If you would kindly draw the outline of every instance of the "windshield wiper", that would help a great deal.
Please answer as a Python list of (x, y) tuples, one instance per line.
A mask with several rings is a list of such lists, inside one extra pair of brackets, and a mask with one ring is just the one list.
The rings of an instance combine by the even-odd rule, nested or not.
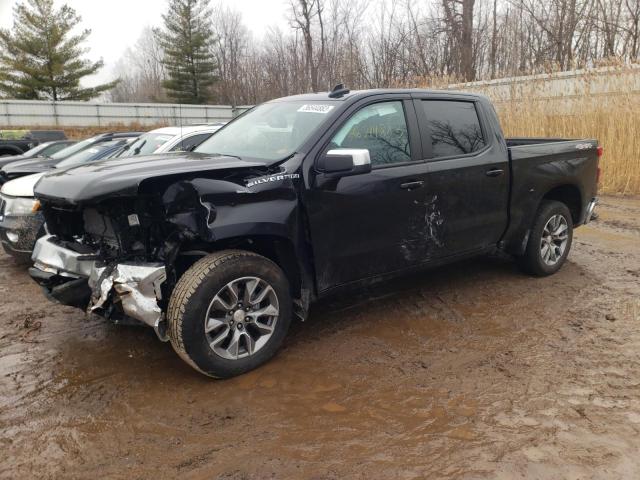
[(147, 142), (147, 140), (144, 140), (139, 147), (137, 147), (134, 151), (134, 155), (138, 155), (143, 147)]
[[(216, 153), (211, 153), (207, 155), (216, 156), (223, 156), (235, 158), (241, 160), (243, 159), (239, 156), (230, 154)], [(195, 152), (198, 153), (200, 152)]]

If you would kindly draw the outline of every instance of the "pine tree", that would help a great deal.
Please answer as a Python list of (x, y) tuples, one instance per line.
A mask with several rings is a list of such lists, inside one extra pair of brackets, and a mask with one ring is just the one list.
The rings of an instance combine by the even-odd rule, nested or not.
[(65, 5), (56, 10), (53, 5), (53, 0), (27, 0), (18, 4), (14, 9), (13, 30), (0, 29), (0, 91), (9, 98), (47, 100), (88, 100), (114, 87), (117, 82), (105, 84), (90, 88), (82, 88), (79, 83), (82, 78), (95, 73), (104, 66), (102, 61), (92, 62), (81, 57), (89, 50), (81, 46), (91, 33), (86, 29), (77, 34), (70, 33), (81, 21), (81, 17), (71, 8)]
[(168, 12), (163, 15), (164, 30), (155, 30), (159, 42), (164, 51), (164, 62), (168, 79), (162, 83), (169, 97), (181, 103), (198, 104), (207, 104), (211, 96), (210, 88), (216, 80), (215, 73), (216, 65), (212, 52), (212, 47), (215, 41), (211, 21), (212, 12), (209, 6), (209, 0), (169, 0)]

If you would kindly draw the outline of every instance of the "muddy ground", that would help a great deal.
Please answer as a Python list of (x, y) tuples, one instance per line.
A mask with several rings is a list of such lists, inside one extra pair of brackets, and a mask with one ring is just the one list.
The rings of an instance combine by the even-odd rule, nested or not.
[(23, 269), (16, 267), (8, 257), (0, 256), (0, 478), (84, 478), (289, 479), (538, 478), (543, 479), (638, 478), (640, 470), (640, 199), (604, 198), (599, 221), (577, 230), (570, 261), (559, 274), (542, 280), (523, 276), (507, 258), (483, 258), (442, 268), (365, 293), (352, 307), (342, 298), (316, 306), (308, 322), (294, 326), (284, 349), (272, 362), (257, 371), (229, 381), (212, 381), (196, 373), (178, 359), (169, 345), (160, 343), (151, 331), (88, 320), (77, 310), (48, 303)]

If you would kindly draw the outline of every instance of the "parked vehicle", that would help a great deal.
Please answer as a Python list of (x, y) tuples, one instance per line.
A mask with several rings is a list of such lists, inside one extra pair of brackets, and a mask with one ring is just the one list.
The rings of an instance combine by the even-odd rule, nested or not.
[(7, 156), (20, 155), (42, 143), (59, 140), (66, 140), (67, 137), (63, 131), (49, 130), (35, 130), (31, 131), (25, 130), (0, 130), (0, 157)]
[(0, 238), (4, 251), (18, 260), (25, 263), (29, 262), (35, 242), (46, 232), (44, 219), (39, 209), (39, 204), (34, 195), (34, 186), (46, 172), (55, 169), (65, 169), (100, 160), (106, 158), (125, 144), (134, 140), (136, 134), (134, 136), (122, 137), (102, 142), (76, 153), (70, 157), (54, 165), (46, 164), (46, 171), (17, 178), (6, 182), (0, 190), (0, 205), (4, 205), (4, 212), (0, 211)]
[(0, 157), (0, 168), (17, 161), (48, 157), (53, 154), (76, 143), (75, 141), (69, 140), (63, 140), (61, 141), (55, 141), (42, 143), (20, 155), (8, 155)]
[(135, 142), (113, 155), (113, 158), (122, 158), (160, 153), (183, 151), (192, 151), (211, 136), (225, 124), (223, 123), (213, 123), (200, 125), (180, 127), (166, 127), (150, 131), (141, 137)]
[(492, 105), (485, 97), (463, 93), (416, 90), (378, 90), (350, 92), (340, 86), (330, 93), (295, 96), (267, 102), (236, 118), (198, 148), (199, 153), (113, 160), (108, 167), (88, 165), (43, 177), (35, 188), (50, 234), (36, 242), (30, 273), (51, 297), (119, 322), (133, 319), (153, 327), (161, 340), (169, 340), (178, 354), (193, 368), (211, 377), (231, 377), (255, 368), (273, 356), (283, 342), (293, 316), (305, 319), (310, 302), (341, 290), (369, 285), (398, 275), (499, 249), (513, 254), (525, 271), (538, 276), (552, 275), (563, 265), (571, 247), (574, 227), (588, 223), (595, 208), (600, 148), (596, 140), (505, 139)]
[[(119, 148), (127, 144), (129, 140), (134, 139), (142, 135), (142, 132), (118, 132), (114, 133), (107, 133), (98, 135), (82, 141), (66, 148), (45, 158), (30, 159), (17, 162), (13, 162), (0, 169), (0, 186), (8, 181), (24, 176), (51, 170), (59, 163), (79, 153), (105, 143), (115, 142), (119, 143)], [(114, 149), (108, 153), (111, 154), (118, 149)], [(91, 156), (93, 152), (88, 152), (87, 155)]]

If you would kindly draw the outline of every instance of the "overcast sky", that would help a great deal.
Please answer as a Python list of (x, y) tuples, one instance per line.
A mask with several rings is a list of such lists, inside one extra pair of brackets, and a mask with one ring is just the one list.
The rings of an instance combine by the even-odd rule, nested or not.
[[(93, 60), (103, 58), (106, 66), (100, 73), (84, 82), (88, 86), (96, 83), (110, 80), (113, 76), (113, 66), (127, 48), (135, 43), (144, 27), (161, 25), (161, 15), (166, 8), (167, 0), (54, 0), (57, 6), (66, 3), (75, 9), (82, 17), (82, 25), (93, 30), (87, 44), (91, 50), (87, 57)], [(211, 0), (212, 5), (228, 5), (241, 12), (246, 26), (259, 38), (271, 26), (287, 27), (287, 0)], [(9, 28), (12, 24), (12, 9), (17, 0), (0, 0), (0, 27)]]

